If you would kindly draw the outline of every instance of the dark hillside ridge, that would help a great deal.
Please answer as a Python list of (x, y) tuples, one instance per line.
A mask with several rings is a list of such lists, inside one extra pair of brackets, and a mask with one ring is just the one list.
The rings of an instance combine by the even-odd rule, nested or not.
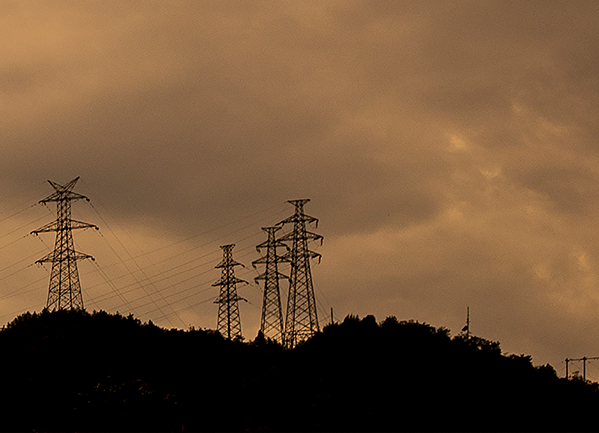
[(290, 351), (259, 335), (253, 342), (227, 341), (213, 330), (167, 330), (125, 315), (100, 312), (64, 311), (21, 315), (0, 332), (2, 427), (3, 431), (561, 431), (599, 431), (599, 422), (592, 416), (599, 405), (598, 384), (558, 378), (552, 366), (534, 367), (529, 356), (502, 355), (499, 344), (478, 337), (450, 336), (448, 330), (412, 321), (399, 321), (392, 316), (378, 324), (373, 316), (348, 316), (342, 323), (326, 326), (321, 333)]

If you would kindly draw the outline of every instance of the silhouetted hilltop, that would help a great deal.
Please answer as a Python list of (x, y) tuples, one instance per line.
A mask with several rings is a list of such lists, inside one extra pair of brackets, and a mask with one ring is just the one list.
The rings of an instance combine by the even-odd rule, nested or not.
[(599, 430), (599, 424), (592, 416), (599, 403), (598, 384), (558, 378), (551, 366), (534, 367), (529, 356), (502, 355), (499, 344), (481, 338), (459, 335), (452, 338), (447, 329), (390, 317), (378, 324), (373, 316), (349, 316), (341, 323), (325, 327), (322, 332), (290, 351), (259, 335), (253, 342), (227, 341), (211, 330), (167, 330), (128, 316), (98, 312), (63, 311), (20, 315), (0, 333), (2, 426), (4, 431), (425, 431), (524, 431)]

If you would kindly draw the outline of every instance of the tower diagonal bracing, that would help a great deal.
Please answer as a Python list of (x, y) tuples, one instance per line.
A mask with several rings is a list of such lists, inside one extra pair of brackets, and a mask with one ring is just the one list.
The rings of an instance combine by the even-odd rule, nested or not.
[(217, 324), (217, 329), (226, 339), (240, 339), (242, 335), (238, 300), (246, 300), (238, 296), (236, 285), (239, 283), (247, 283), (247, 281), (235, 277), (234, 266), (243, 266), (242, 264), (233, 260), (232, 251), (235, 245), (230, 244), (219, 247), (223, 250), (223, 259), (215, 268), (221, 268), (221, 278), (211, 286), (220, 286), (220, 292), (218, 297), (214, 302), (219, 304)]
[(319, 331), (319, 327), (313, 283), (310, 266), (310, 259), (322, 257), (319, 253), (309, 250), (308, 241), (323, 241), (323, 236), (307, 231), (306, 224), (314, 223), (317, 227), (318, 219), (305, 214), (303, 208), (309, 199), (289, 200), (295, 207), (294, 215), (278, 223), (277, 226), (282, 226), (286, 224), (293, 224), (293, 230), (280, 238), (281, 242), (291, 242), (291, 250), (282, 257), (290, 262), (290, 277), (285, 324), (285, 346), (294, 347), (297, 343), (309, 338)]
[(289, 247), (281, 241), (276, 239), (276, 233), (281, 227), (263, 227), (262, 230), (266, 232), (268, 237), (266, 241), (256, 246), (258, 253), (261, 249), (266, 248), (266, 255), (252, 262), (254, 267), (259, 264), (263, 264), (266, 267), (263, 273), (255, 277), (255, 281), (264, 280), (264, 287), (260, 329), (264, 336), (272, 339), (284, 345), (284, 324), (281, 303), (279, 279), (289, 279), (289, 276), (283, 274), (278, 271), (278, 262), (290, 260), (277, 254), (277, 249), (285, 248), (289, 251)]
[(80, 177), (76, 177), (64, 186), (52, 181), (48, 181), (56, 191), (38, 202), (45, 204), (56, 201), (57, 207), (57, 216), (56, 220), (30, 233), (35, 234), (50, 232), (56, 232), (54, 250), (40, 259), (35, 263), (52, 263), (51, 273), (46, 307), (49, 311), (76, 309), (83, 309), (84, 305), (77, 265), (77, 261), (85, 259), (93, 259), (93, 257), (75, 250), (72, 231), (76, 229), (92, 228), (97, 229), (99, 228), (95, 225), (71, 219), (71, 202), (82, 199), (89, 201), (86, 196), (73, 192), (73, 189)]

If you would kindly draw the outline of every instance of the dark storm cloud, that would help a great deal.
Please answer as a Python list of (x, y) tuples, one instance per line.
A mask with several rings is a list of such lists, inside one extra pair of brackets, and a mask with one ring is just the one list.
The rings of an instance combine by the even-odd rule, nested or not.
[(596, 2), (425, 1), (337, 2), (210, 2), (78, 3), (54, 1), (41, 3), (3, 2), (0, 18), (1, 55), (0, 70), (2, 159), (0, 163), (0, 189), (7, 201), (23, 196), (37, 200), (49, 193), (46, 178), (64, 182), (81, 174), (83, 191), (111, 210), (111, 216), (151, 238), (158, 232), (165, 242), (203, 233), (246, 214), (304, 196), (312, 199), (305, 212), (320, 218), (325, 259), (314, 271), (322, 294), (343, 313), (396, 315), (461, 329), (466, 304), (471, 306), (482, 335), (507, 341), (509, 351), (535, 352), (545, 361), (581, 354), (565, 352), (560, 343), (570, 350), (595, 350), (594, 346), (572, 337), (574, 332), (596, 323), (596, 291), (599, 244), (594, 238), (595, 209), (599, 208), (597, 158), (598, 123), (594, 111), (599, 100)]

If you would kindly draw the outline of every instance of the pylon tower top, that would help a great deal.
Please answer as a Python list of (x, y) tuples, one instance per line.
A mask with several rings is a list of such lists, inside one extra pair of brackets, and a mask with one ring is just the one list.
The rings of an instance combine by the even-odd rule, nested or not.
[(52, 266), (46, 308), (51, 311), (67, 309), (83, 309), (84, 307), (77, 265), (77, 261), (88, 258), (93, 260), (92, 256), (78, 252), (74, 248), (72, 229), (93, 228), (97, 230), (100, 229), (95, 225), (71, 219), (71, 201), (82, 199), (89, 201), (87, 197), (72, 191), (80, 177), (76, 177), (64, 186), (52, 181), (48, 181), (56, 191), (38, 202), (44, 204), (51, 202), (57, 202), (57, 216), (56, 220), (30, 233), (35, 234), (50, 232), (56, 232), (54, 250), (35, 262), (40, 263), (51, 262)]

